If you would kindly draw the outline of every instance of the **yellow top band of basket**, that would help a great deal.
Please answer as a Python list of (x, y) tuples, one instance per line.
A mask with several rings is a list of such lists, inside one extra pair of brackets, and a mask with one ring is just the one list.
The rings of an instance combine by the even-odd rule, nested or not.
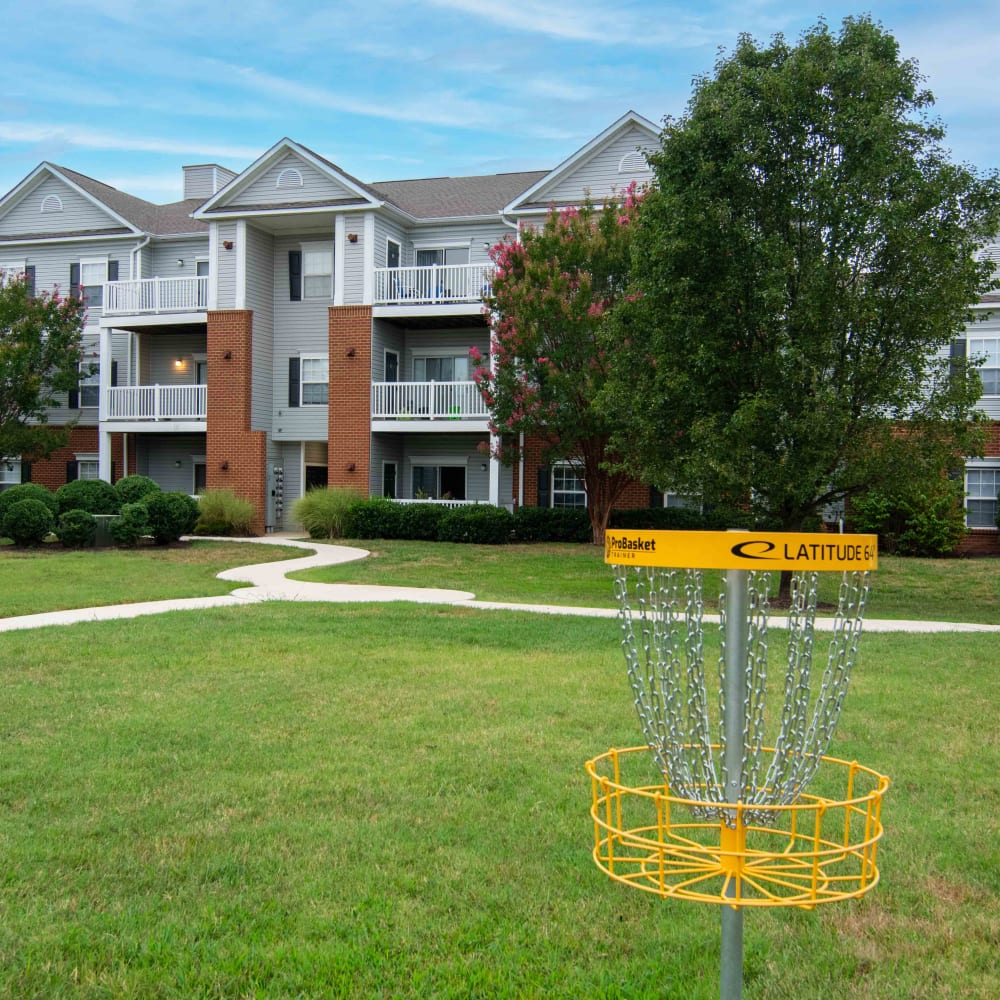
[(877, 535), (727, 531), (607, 530), (605, 540), (605, 562), (611, 564), (697, 569), (720, 569), (826, 571), (877, 569)]

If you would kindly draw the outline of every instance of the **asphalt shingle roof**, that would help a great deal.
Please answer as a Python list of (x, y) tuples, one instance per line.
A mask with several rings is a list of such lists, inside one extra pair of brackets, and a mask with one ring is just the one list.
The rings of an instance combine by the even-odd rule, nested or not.
[(446, 177), (380, 182), (369, 185), (370, 190), (416, 218), (422, 219), (467, 217), (495, 215), (515, 198), (547, 175), (550, 171), (525, 171), (492, 175), (460, 177)]

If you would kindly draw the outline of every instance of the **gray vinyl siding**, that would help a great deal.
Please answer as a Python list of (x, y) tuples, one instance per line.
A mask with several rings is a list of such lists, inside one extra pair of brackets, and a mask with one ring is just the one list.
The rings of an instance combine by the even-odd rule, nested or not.
[(382, 480), (384, 462), (395, 462), (397, 466), (397, 493), (402, 489), (402, 479), (404, 448), (403, 434), (372, 434), (371, 439), (371, 460), (369, 490), (371, 496), (382, 496), (383, 485)]
[(406, 266), (412, 262), (412, 249), (408, 249), (408, 240), (406, 230), (401, 226), (382, 216), (377, 215), (375, 219), (374, 267), (378, 268), (387, 266), (387, 240), (391, 239), (401, 246), (400, 259), (401, 266)]
[(223, 245), (224, 241), (233, 241), (235, 245), (237, 224), (233, 222), (218, 223), (218, 249), (217, 260), (212, 262), (212, 265), (218, 264), (218, 308), (222, 310), (235, 308), (236, 296), (236, 265), (237, 253), (242, 251), (234, 245), (233, 250), (226, 250)]
[[(321, 200), (335, 200), (358, 197), (355, 193), (295, 154), (289, 153), (272, 166), (267, 171), (227, 202), (227, 207), (238, 207), (242, 205), (275, 204), (293, 204), (297, 202), (311, 202)], [(282, 172), (290, 168), (298, 170), (302, 177), (303, 185), (295, 188), (277, 187), (277, 181)]]
[[(206, 354), (207, 338), (205, 333), (190, 333), (181, 327), (174, 332), (161, 331), (140, 334), (139, 353), (139, 385), (173, 386), (194, 384), (193, 354)], [(179, 358), (185, 363), (179, 370), (174, 364)]]
[[(414, 357), (451, 355), (456, 357), (467, 356), (470, 348), (477, 347), (484, 356), (489, 352), (489, 332), (483, 327), (464, 330), (420, 331), (407, 331), (404, 351), (400, 359), (400, 381), (414, 381)], [(472, 366), (470, 362), (469, 371), (471, 376)]]
[(193, 492), (193, 457), (206, 456), (206, 436), (202, 434), (183, 435), (173, 434), (137, 434), (136, 440), (137, 467), (139, 474), (146, 475), (158, 483), (164, 491)]
[(400, 364), (399, 379), (404, 381), (402, 367), (404, 354), (405, 340), (404, 332), (397, 326), (382, 320), (374, 319), (373, 324), (372, 347), (372, 382), (379, 382), (384, 381), (385, 375), (385, 353), (386, 349), (394, 351), (398, 354)]
[[(273, 470), (276, 465), (282, 468), (284, 505), (280, 522), (281, 530), (294, 530), (301, 527), (292, 517), (292, 509), (294, 502), (302, 493), (302, 477), (301, 444), (297, 442), (276, 442), (269, 439), (268, 448), (268, 495), (274, 484)], [(278, 529), (279, 523), (275, 514), (273, 500), (269, 497), (269, 507), (267, 523)]]
[(411, 229), (405, 245), (408, 257), (407, 264), (416, 264), (415, 245), (430, 249), (438, 240), (442, 245), (449, 244), (468, 245), (470, 250), (470, 264), (486, 263), (489, 259), (486, 243), (491, 246), (513, 231), (497, 222), (471, 223), (459, 223), (432, 225)]
[(183, 166), (184, 184), (184, 199), (200, 198), (206, 200), (237, 176), (235, 172), (226, 168), (213, 164)]
[(327, 436), (328, 407), (324, 406), (288, 407), (288, 361), (290, 357), (306, 355), (327, 356), (329, 348), (329, 309), (333, 302), (332, 298), (295, 301), (289, 299), (288, 251), (301, 249), (302, 244), (328, 241), (333, 245), (333, 233), (326, 236), (281, 237), (274, 240), (273, 265), (273, 346), (273, 435), (278, 440), (325, 440)]
[(341, 254), (344, 273), (344, 304), (349, 305), (363, 304), (364, 298), (365, 243), (365, 232), (362, 215), (350, 214), (346, 216), (346, 233), (357, 235), (357, 241), (353, 243), (345, 239), (343, 246), (336, 248), (335, 254)]
[(595, 201), (601, 200), (613, 190), (622, 190), (633, 180), (644, 182), (649, 181), (653, 174), (647, 169), (636, 169), (636, 158), (630, 156), (624, 172), (619, 172), (619, 163), (638, 147), (651, 152), (658, 148), (655, 140), (647, 131), (632, 127), (620, 135), (612, 142), (600, 148), (554, 185), (537, 193), (533, 200), (539, 202), (553, 201), (557, 204), (566, 204), (580, 201), (588, 191)]
[[(196, 275), (196, 260), (207, 259), (209, 250), (207, 232), (204, 237), (191, 239), (164, 241), (154, 241), (149, 248), (150, 267), (149, 276), (168, 278), (192, 277)], [(177, 266), (178, 259), (183, 260), (183, 266)]]
[[(68, 233), (122, 227), (123, 223), (59, 179), (49, 176), (25, 195), (0, 218), (0, 236)], [(58, 196), (62, 203), (62, 211), (41, 212), (41, 205), (44, 199), (51, 195)]]
[(247, 225), (246, 231), (247, 277), (247, 308), (253, 311), (252, 349), (251, 429), (270, 430), (273, 409), (274, 283), (274, 238), (270, 235)]

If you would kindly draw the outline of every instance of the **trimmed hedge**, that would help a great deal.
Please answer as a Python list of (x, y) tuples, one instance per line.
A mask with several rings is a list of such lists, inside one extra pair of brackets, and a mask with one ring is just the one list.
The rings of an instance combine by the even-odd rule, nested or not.
[(55, 518), (59, 513), (59, 503), (55, 493), (40, 484), (32, 483), (25, 483), (12, 486), (0, 493), (0, 525), (10, 505), (25, 499), (33, 499), (45, 503)]
[(142, 475), (130, 475), (120, 479), (113, 485), (122, 505), (140, 502), (143, 498), (151, 493), (161, 492), (161, 488), (152, 478)]
[(73, 480), (58, 488), (55, 494), (59, 505), (60, 514), (76, 509), (88, 511), (93, 514), (118, 514), (121, 506), (121, 499), (111, 484), (99, 479)]
[(436, 541), (441, 520), (446, 514), (449, 508), (440, 505), (421, 503), (401, 505), (400, 520), (400, 538), (415, 540)]
[(583, 508), (562, 508), (520, 507), (513, 514), (513, 537), (516, 542), (569, 542), (586, 543), (592, 541), (592, 531), (587, 511)]
[(148, 533), (148, 511), (144, 503), (125, 503), (121, 509), (120, 516), (111, 523), (110, 529), (111, 535), (117, 545), (128, 548), (132, 548), (138, 545), (143, 536)]
[(147, 527), (157, 545), (164, 545), (177, 540), (182, 536), (191, 532), (198, 520), (199, 512), (197, 501), (185, 493), (176, 492), (148, 494), (141, 503), (146, 508), (148, 516)]
[(10, 538), (17, 546), (26, 547), (40, 545), (52, 531), (55, 525), (55, 520), (48, 506), (40, 500), (28, 498), (12, 503), (5, 513), (0, 531), (4, 536)]
[(360, 539), (391, 539), (401, 537), (401, 513), (404, 506), (384, 497), (374, 497), (369, 499), (361, 500), (354, 504), (351, 510), (351, 516), (353, 527), (353, 536)]
[(87, 511), (79, 509), (67, 511), (61, 515), (55, 529), (55, 534), (64, 547), (75, 548), (92, 547), (95, 543), (97, 523), (95, 516)]
[(438, 540), (444, 542), (498, 545), (508, 543), (511, 539), (514, 522), (514, 516), (506, 509), (487, 504), (478, 504), (447, 509), (438, 526)]

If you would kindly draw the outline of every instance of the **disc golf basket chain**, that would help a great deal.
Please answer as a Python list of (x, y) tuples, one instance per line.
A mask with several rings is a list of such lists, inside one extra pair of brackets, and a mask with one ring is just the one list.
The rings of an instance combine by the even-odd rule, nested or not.
[[(586, 763), (592, 781), (593, 859), (614, 880), (660, 896), (723, 905), (722, 997), (740, 996), (742, 968), (742, 907), (809, 907), (864, 895), (877, 883), (876, 846), (882, 835), (881, 801), (889, 779), (857, 763), (826, 756), (837, 726), (857, 654), (868, 591), (868, 571), (844, 572), (831, 634), (820, 641), (815, 630), (819, 573), (794, 574), (786, 621), (783, 678), (769, 678), (769, 573), (728, 569), (720, 601), (718, 657), (705, 657), (704, 574), (696, 569), (613, 564), (627, 672), (646, 745), (609, 751)], [(769, 704), (779, 690), (784, 695), (779, 707)], [(823, 791), (808, 791), (815, 780)]]

